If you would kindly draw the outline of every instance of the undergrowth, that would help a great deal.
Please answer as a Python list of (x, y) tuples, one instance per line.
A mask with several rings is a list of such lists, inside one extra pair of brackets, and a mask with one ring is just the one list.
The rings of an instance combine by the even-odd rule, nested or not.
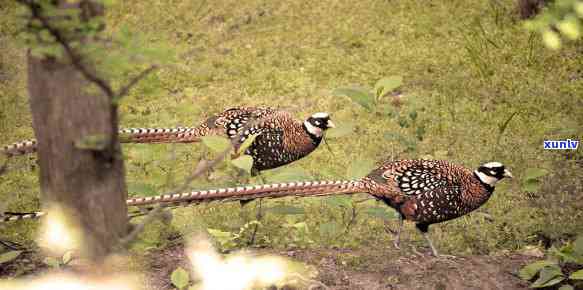
[[(180, 64), (164, 67), (144, 81), (121, 101), (121, 127), (192, 126), (211, 114), (236, 105), (268, 105), (283, 108), (302, 118), (319, 111), (328, 111), (341, 131), (331, 132), (324, 145), (305, 158), (286, 167), (267, 172), (261, 177), (269, 182), (293, 179), (316, 180), (352, 178), (365, 173), (377, 161), (393, 158), (443, 158), (473, 168), (486, 161), (501, 161), (509, 167), (517, 179), (502, 182), (489, 202), (473, 214), (432, 227), (431, 233), (438, 248), (453, 254), (483, 254), (520, 249), (527, 245), (547, 246), (570, 239), (583, 230), (583, 178), (583, 151), (543, 151), (543, 140), (569, 138), (583, 140), (583, 61), (580, 42), (567, 43), (561, 51), (550, 51), (525, 30), (511, 11), (512, 1), (460, 1), (281, 1), (173, 1), (118, 1), (108, 13), (108, 30), (133, 29), (147, 35), (147, 42), (167, 44), (179, 53)], [(141, 251), (166, 245), (170, 237), (210, 229), (225, 250), (248, 246), (277, 247), (388, 247), (392, 238), (387, 229), (397, 226), (394, 212), (373, 200), (361, 201), (367, 196), (357, 195), (352, 197), (289, 199), (262, 202), (263, 217), (257, 219), (258, 201), (241, 208), (238, 204), (211, 204), (174, 210), (170, 227), (163, 223), (150, 227), (133, 250)], [(25, 53), (18, 43), (18, 8), (11, 4), (0, 8), (0, 132), (2, 144), (33, 137), (27, 103)], [(193, 170), (199, 159), (212, 155), (203, 144), (124, 145), (129, 195), (152, 195), (172, 189)], [(0, 201), (12, 211), (32, 211), (39, 208), (36, 162), (26, 158), (13, 158), (9, 173), (0, 177)], [(399, 88), (378, 98), (373, 111), (354, 102), (347, 96), (333, 92), (346, 87), (374, 87), (378, 80), (394, 75), (403, 78)], [(191, 185), (195, 188), (220, 187), (263, 182), (225, 163)], [(30, 244), (36, 221), (1, 226), (0, 238)], [(419, 246), (426, 245), (410, 224), (404, 238)], [(546, 174), (536, 177), (537, 186), (524, 184), (530, 170), (544, 170)], [(251, 229), (258, 226), (251, 246)]]

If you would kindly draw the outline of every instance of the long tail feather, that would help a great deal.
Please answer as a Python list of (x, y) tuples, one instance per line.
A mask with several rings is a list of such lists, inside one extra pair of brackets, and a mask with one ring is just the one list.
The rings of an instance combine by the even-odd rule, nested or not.
[(187, 143), (198, 142), (204, 134), (199, 128), (181, 127), (176, 128), (133, 128), (120, 130), (120, 142), (123, 143)]
[(176, 194), (171, 194), (149, 197), (135, 198), (127, 200), (127, 205), (131, 206), (136, 205), (145, 205), (157, 203), (198, 202), (209, 202), (219, 200), (243, 200), (261, 198), (277, 198), (291, 196), (317, 196), (341, 194), (354, 193), (365, 191), (361, 181), (348, 181), (327, 181), (305, 182), (296, 182), (272, 184), (250, 186), (198, 191)]
[(0, 216), (0, 223), (4, 223), (14, 221), (26, 220), (31, 219), (36, 219), (41, 217), (45, 215), (45, 212), (32, 212), (30, 213), (5, 213), (4, 216)]
[(0, 152), (8, 157), (23, 155), (36, 152), (37, 148), (37, 144), (36, 140), (32, 139), (34, 140), (27, 140), (15, 143), (9, 145), (3, 146)]
[[(191, 143), (200, 141), (200, 137), (204, 136), (208, 130), (207, 128), (178, 127), (176, 128), (137, 128), (121, 129), (119, 132), (120, 143)], [(0, 154), (4, 154), (8, 157), (24, 155), (37, 152), (37, 140), (31, 139), (4, 146), (0, 149)]]
[[(170, 205), (182, 203), (197, 203), (217, 201), (228, 201), (243, 200), (261, 198), (277, 198), (293, 196), (301, 197), (314, 196), (323, 196), (355, 193), (367, 191), (362, 181), (358, 180), (350, 181), (346, 180), (340, 181), (293, 182), (228, 188), (196, 191), (174, 194), (170, 194), (148, 197), (133, 198), (126, 200), (127, 206), (139, 206), (157, 204)], [(36, 219), (46, 214), (43, 212), (37, 212), (18, 215), (11, 214), (5, 217), (0, 217), (0, 223), (29, 219)]]

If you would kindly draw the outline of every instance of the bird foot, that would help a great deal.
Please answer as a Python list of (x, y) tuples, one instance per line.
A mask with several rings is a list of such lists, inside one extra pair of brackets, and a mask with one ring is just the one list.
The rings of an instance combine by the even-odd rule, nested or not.
[(422, 253), (417, 250), (415, 246), (413, 246), (412, 245), (411, 250), (415, 255), (420, 256), (424, 256), (426, 255)]
[(400, 249), (400, 245), (399, 241), (394, 241), (393, 244), (396, 249), (400, 250), (401, 248)]

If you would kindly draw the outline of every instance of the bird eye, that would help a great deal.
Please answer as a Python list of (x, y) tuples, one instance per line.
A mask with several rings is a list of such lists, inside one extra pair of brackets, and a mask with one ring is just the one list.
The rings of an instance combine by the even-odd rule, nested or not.
[(491, 173), (489, 174), (493, 176), (496, 175), (496, 172), (492, 170), (493, 171), (488, 172)]
[(315, 121), (314, 124), (316, 125), (320, 125), (320, 122), (319, 121)]

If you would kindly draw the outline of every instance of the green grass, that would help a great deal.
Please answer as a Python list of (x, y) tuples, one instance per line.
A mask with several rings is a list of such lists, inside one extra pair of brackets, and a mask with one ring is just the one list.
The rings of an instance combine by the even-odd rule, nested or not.
[[(194, 125), (208, 115), (233, 105), (264, 105), (279, 106), (302, 118), (318, 111), (328, 111), (338, 125), (353, 123), (356, 129), (349, 135), (329, 141), (333, 154), (323, 146), (307, 157), (288, 167), (304, 169), (314, 179), (346, 178), (349, 165), (362, 160), (432, 157), (446, 159), (471, 167), (492, 160), (504, 162), (517, 178), (500, 184), (491, 200), (478, 211), (493, 216), (492, 221), (477, 213), (431, 228), (438, 248), (451, 253), (485, 253), (517, 249), (547, 238), (557, 242), (582, 231), (583, 219), (580, 212), (582, 191), (581, 148), (569, 157), (562, 152), (542, 151), (542, 140), (564, 138), (583, 139), (583, 60), (580, 42), (570, 44), (558, 52), (545, 49), (537, 36), (532, 37), (513, 16), (513, 1), (453, 1), (243, 1), (177, 1), (118, 1), (108, 14), (108, 32), (114, 33), (125, 27), (144, 34), (151, 45), (165, 44), (178, 51), (178, 63), (165, 67), (139, 84), (121, 103), (121, 126), (129, 127)], [(267, 201), (267, 208), (279, 204), (295, 205), (305, 208), (305, 214), (284, 216), (272, 213), (266, 214), (259, 232), (261, 242), (272, 247), (348, 246), (361, 247), (378, 244), (390, 245), (391, 237), (383, 231), (383, 220), (363, 213), (374, 201), (360, 205), (355, 223), (346, 235), (327, 235), (324, 224), (334, 224), (335, 231), (342, 231), (347, 219), (345, 211), (321, 199)], [(0, 15), (0, 105), (0, 134), (4, 143), (33, 137), (27, 101), (24, 50), (15, 43), (17, 9), (9, 5)], [(202, 145), (126, 145), (128, 184), (145, 183), (159, 193), (173, 188), (192, 170), (205, 151)], [(236, 204), (212, 204), (174, 211), (173, 229), (186, 234), (209, 227), (234, 232), (255, 216), (254, 205), (241, 208)], [(381, 108), (371, 113), (345, 98), (331, 95), (334, 89), (350, 85), (373, 86), (378, 79), (392, 75), (403, 76), (404, 106), (390, 110), (389, 99), (383, 99)], [(14, 170), (0, 179), (0, 199), (12, 210), (35, 210), (38, 206), (36, 172), (26, 169), (33, 163), (22, 158), (11, 163)], [(223, 165), (207, 177), (192, 185), (196, 188), (227, 186), (254, 181)], [(386, 139), (385, 133), (398, 134), (415, 141), (416, 127), (402, 128), (398, 122), (417, 112), (416, 126), (425, 125), (424, 139), (408, 150), (402, 142)], [(543, 178), (543, 186), (534, 194), (525, 194), (521, 181), (527, 168), (544, 168), (552, 172)], [(7, 227), (2, 238), (27, 241), (33, 222)], [(306, 221), (308, 230), (290, 235), (288, 226)], [(504, 131), (499, 129), (515, 113)], [(286, 169), (278, 169), (266, 174), (271, 175)], [(412, 236), (422, 244), (420, 236)]]

